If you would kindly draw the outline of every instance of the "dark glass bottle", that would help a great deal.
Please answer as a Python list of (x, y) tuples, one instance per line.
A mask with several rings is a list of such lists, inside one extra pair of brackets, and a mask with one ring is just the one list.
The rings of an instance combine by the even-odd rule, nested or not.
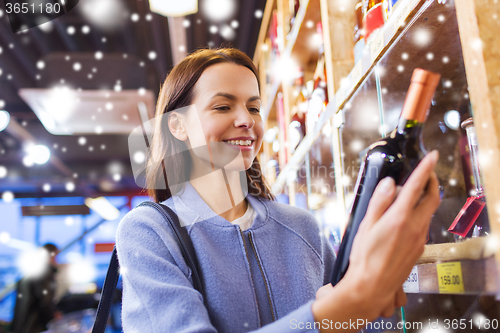
[(356, 194), (347, 225), (337, 257), (332, 278), (332, 285), (336, 284), (344, 277), (349, 265), (349, 258), (354, 238), (365, 215), (371, 197), (379, 181), (388, 176), (392, 177), (398, 185), (403, 185), (426, 153), (422, 143), (421, 135), (423, 127), (434, 92), (440, 79), (440, 75), (421, 69), (415, 69), (412, 76), (411, 83), (405, 101), (398, 125), (386, 138), (372, 144), (369, 148), (359, 174), (355, 189)]

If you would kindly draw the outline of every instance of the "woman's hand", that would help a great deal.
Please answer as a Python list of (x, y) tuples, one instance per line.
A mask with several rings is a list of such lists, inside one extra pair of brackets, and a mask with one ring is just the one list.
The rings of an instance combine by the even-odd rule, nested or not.
[(394, 307), (405, 303), (405, 299), (402, 295), (402, 284), (407, 278), (415, 262), (419, 258), (423, 251), (431, 219), (440, 202), (438, 182), (437, 177), (433, 170), (439, 157), (436, 150), (426, 156), (417, 167), (396, 197), (396, 188), (393, 178), (387, 178), (382, 180), (373, 195), (362, 223), (354, 240), (350, 258), (350, 266), (343, 280), (352, 280), (363, 292), (374, 311), (373, 316), (388, 315), (392, 314)]
[(313, 304), (312, 310), (316, 320), (328, 319), (334, 321), (364, 319), (373, 320), (380, 316), (391, 316), (395, 307), (406, 304), (406, 297), (402, 289), (402, 285), (409, 275), (413, 266), (423, 251), (431, 218), (440, 203), (438, 181), (434, 170), (439, 156), (437, 151), (433, 151), (422, 160), (398, 193), (393, 179), (387, 178), (381, 181), (375, 191), (353, 243), (350, 258), (350, 265), (343, 279), (333, 288), (330, 284), (318, 289), (317, 299)]

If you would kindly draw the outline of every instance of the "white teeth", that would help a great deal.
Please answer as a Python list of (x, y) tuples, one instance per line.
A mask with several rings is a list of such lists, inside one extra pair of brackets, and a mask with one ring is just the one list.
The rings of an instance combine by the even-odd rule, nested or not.
[(249, 146), (252, 144), (252, 140), (230, 140), (228, 141), (224, 141), (226, 142), (234, 145)]

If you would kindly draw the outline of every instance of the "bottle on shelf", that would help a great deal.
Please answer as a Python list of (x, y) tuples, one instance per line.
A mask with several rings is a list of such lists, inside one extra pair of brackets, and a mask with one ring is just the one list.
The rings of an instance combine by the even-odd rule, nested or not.
[(308, 104), (310, 96), (310, 93), (307, 88), (305, 82), (304, 84), (304, 80), (303, 71), (301, 75), (297, 78), (295, 82), (295, 86), (297, 97), (295, 104), (296, 104), (297, 108), (297, 114), (298, 114), (300, 118), (305, 118), (308, 108)]
[(269, 61), (271, 68), (274, 68), (277, 62), (280, 57), (280, 43), (278, 33), (279, 35), (278, 22), (278, 15), (277, 10), (273, 11), (269, 27), (268, 35), (270, 40)]
[(304, 74), (302, 69), (299, 71), (300, 75), (295, 79), (294, 86), (294, 93), (295, 101), (291, 111), (291, 122), (289, 126), (289, 130), (291, 143), (291, 149), (293, 154), (295, 149), (304, 137), (306, 133), (306, 116), (308, 108), (309, 96), (307, 89), (304, 83)]
[(374, 32), (378, 31), (384, 24), (387, 19), (387, 0), (365, 0), (364, 8), (365, 8), (363, 23), (365, 33), (366, 43), (368, 44), (371, 40), (370, 36), (375, 36)]
[(355, 45), (354, 48), (354, 52), (355, 64), (361, 59), (365, 45), (364, 35), (363, 18), (363, 6), (362, 2), (358, 2), (355, 7), (356, 25), (354, 29), (354, 41)]
[(347, 226), (339, 250), (335, 264), (332, 281), (332, 285), (336, 284), (344, 277), (349, 265), (349, 258), (354, 238), (365, 215), (371, 197), (379, 181), (388, 176), (392, 177), (398, 185), (403, 185), (426, 153), (425, 149), (422, 145), (421, 137), (423, 126), (426, 120), (431, 101), (441, 75), (420, 69), (416, 69), (413, 73), (398, 125), (387, 137), (369, 146), (367, 154), (360, 169), (355, 189), (356, 195), (351, 210)]
[(389, 16), (390, 16), (395, 8), (396, 4), (399, 1), (397, 0), (388, 0), (388, 10)]
[(471, 166), (475, 188), (458, 214), (449, 228), (448, 231), (462, 237), (481, 236), (486, 235), (489, 231), (489, 227), (486, 203), (481, 177), (481, 172), (479, 164), (479, 155), (475, 129), (472, 117), (462, 122), (461, 127), (466, 130), (468, 142)]
[(289, 31), (291, 31), (295, 22), (296, 17), (300, 6), (300, 1), (298, 0), (291, 0), (289, 1), (290, 9), (289, 7), (290, 13), (290, 18)]
[(278, 153), (279, 157), (279, 166), (280, 170), (287, 164), (288, 160), (288, 152), (287, 145), (288, 139), (285, 120), (284, 102), (283, 97), (283, 93), (278, 91), (277, 98), (277, 117), (278, 127), (279, 149)]
[[(314, 84), (308, 106), (306, 126), (306, 132), (312, 131), (320, 115), (325, 110), (328, 103), (326, 69), (325, 65), (324, 44), (322, 39), (319, 49), (318, 61), (315, 72), (313, 76)], [(322, 23), (318, 21), (317, 26), (317, 32), (323, 39)]]

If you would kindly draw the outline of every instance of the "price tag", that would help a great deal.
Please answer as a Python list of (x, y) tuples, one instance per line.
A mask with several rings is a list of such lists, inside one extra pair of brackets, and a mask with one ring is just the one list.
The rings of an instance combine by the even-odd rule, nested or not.
[(451, 262), (447, 263), (437, 264), (437, 271), (439, 290), (440, 293), (464, 293), (464, 287), (462, 273), (461, 262)]
[(371, 60), (373, 62), (374, 62), (384, 47), (384, 35), (382, 31), (379, 31), (379, 32), (375, 38), (372, 42), (370, 46)]
[(404, 283), (403, 285), (403, 289), (405, 293), (418, 293), (419, 291), (419, 286), (418, 267), (414, 266), (408, 278)]
[(351, 81), (354, 86), (358, 83), (362, 76), (362, 62), (363, 61), (359, 60), (351, 72)]

